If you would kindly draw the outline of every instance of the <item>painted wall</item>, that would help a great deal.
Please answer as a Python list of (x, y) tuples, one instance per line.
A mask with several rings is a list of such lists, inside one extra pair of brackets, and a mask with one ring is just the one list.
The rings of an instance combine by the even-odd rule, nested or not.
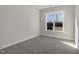
[[(74, 14), (74, 6), (57, 6), (55, 7), (49, 8), (41, 10), (40, 11), (40, 20), (41, 18), (40, 23), (41, 21), (40, 27), (40, 31), (41, 35), (43, 35), (48, 36), (61, 38), (74, 40), (74, 26), (75, 22), (74, 17), (75, 19)], [(64, 11), (64, 32), (60, 32), (46, 31), (45, 28), (45, 22), (46, 18), (45, 20), (45, 14), (49, 12), (54, 12), (55, 11)]]
[(79, 49), (79, 6), (75, 6), (75, 39), (76, 45)]
[(0, 48), (6, 46), (15, 42), (16, 42), (29, 38), (34, 36), (39, 35), (39, 25), (40, 27), (39, 22), (39, 12), (37, 10), (30, 6), (0, 6)]

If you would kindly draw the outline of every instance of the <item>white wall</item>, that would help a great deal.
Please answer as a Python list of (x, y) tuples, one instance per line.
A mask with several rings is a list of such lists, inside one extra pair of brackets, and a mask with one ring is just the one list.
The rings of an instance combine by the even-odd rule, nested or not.
[(79, 36), (78, 38), (79, 34), (79, 6), (75, 6), (75, 39), (76, 45), (79, 49)]
[(0, 48), (5, 47), (3, 46), (7, 46), (13, 43), (18, 42), (25, 39), (35, 36), (39, 35), (39, 12), (37, 10), (30, 6), (0, 6)]
[[(45, 9), (41, 10), (40, 11), (40, 20), (41, 18), (40, 23), (41, 21), (40, 27), (40, 29), (41, 33), (40, 31), (41, 35), (43, 35), (48, 36), (61, 38), (74, 40), (74, 26), (75, 22), (74, 17), (74, 6), (68, 6), (70, 5), (66, 6), (58, 6)], [(49, 12), (54, 12), (55, 11), (64, 11), (64, 17), (65, 15), (64, 20), (64, 32), (60, 32), (46, 31), (45, 28), (45, 14)]]

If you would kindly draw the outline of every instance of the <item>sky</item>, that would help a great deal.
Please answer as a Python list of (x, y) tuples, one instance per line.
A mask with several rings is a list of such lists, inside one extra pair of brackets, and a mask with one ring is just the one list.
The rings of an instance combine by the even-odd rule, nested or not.
[(47, 22), (59, 21), (62, 21), (63, 23), (64, 19), (64, 14), (62, 13), (48, 13), (47, 16)]

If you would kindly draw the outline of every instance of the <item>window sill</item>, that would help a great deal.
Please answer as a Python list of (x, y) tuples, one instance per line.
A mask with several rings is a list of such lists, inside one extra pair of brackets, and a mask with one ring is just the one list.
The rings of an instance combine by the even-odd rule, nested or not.
[(45, 31), (53, 32), (57, 32), (61, 33), (65, 31), (55, 31), (51, 30), (47, 30)]

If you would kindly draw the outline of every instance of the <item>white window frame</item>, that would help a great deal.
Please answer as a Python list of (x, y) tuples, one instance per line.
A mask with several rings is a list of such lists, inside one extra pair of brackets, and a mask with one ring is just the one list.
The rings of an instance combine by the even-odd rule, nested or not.
[(49, 31), (58, 32), (64, 32), (64, 16), (63, 19), (63, 30), (61, 31), (55, 31), (55, 20), (53, 23), (53, 30), (47, 30), (47, 15), (50, 13), (63, 13), (65, 16), (64, 11), (56, 11), (54, 12), (49, 12), (45, 14), (45, 31)]

